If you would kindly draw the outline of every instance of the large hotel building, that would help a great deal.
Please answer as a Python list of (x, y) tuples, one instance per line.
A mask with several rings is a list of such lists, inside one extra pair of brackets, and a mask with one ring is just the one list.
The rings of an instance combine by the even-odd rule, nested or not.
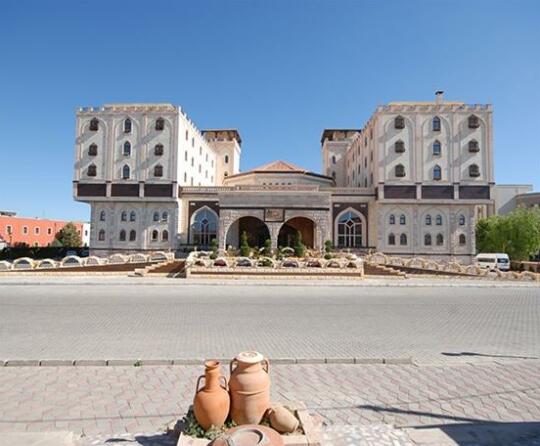
[(493, 191), (492, 106), (445, 101), (439, 91), (433, 102), (396, 102), (378, 107), (362, 129), (324, 129), (321, 140), (323, 173), (311, 172), (284, 161), (275, 161), (248, 171), (240, 172), (241, 138), (236, 129), (199, 130), (180, 107), (169, 104), (114, 104), (93, 108), (80, 108), (77, 114), (77, 136), (75, 150), (74, 197), (91, 205), (91, 250), (100, 256), (120, 251), (177, 250), (192, 247), (205, 248), (216, 237), (221, 249), (238, 246), (241, 233), (245, 230), (252, 245), (261, 245), (269, 238), (274, 248), (289, 245), (298, 230), (307, 246), (320, 250), (328, 239), (337, 248), (378, 251), (406, 256), (422, 256), (442, 260), (451, 258), (469, 263), (476, 252), (474, 234), (476, 220), (494, 212)]

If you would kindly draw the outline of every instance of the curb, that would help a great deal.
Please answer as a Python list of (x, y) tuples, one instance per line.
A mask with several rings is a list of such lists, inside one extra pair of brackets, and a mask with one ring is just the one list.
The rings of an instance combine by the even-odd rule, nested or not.
[[(91, 360), (87, 359), (81, 360), (60, 360), (56, 359), (32, 360), (0, 360), (0, 367), (72, 367), (76, 366), (83, 367), (93, 366), (106, 367), (123, 367), (130, 366), (134, 367), (153, 366), (191, 366), (195, 365), (199, 366), (204, 364), (205, 359), (186, 358), (188, 359), (125, 359)], [(269, 359), (270, 363), (274, 365), (336, 365), (340, 364), (355, 365), (415, 365), (412, 358), (408, 357), (406, 358), (294, 358), (281, 358)], [(231, 358), (217, 358), (217, 360), (223, 363), (229, 362)]]

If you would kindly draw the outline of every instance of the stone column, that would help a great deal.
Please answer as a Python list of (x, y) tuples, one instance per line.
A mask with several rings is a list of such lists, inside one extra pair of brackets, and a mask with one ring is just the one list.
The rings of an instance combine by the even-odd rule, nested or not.
[(270, 234), (271, 244), (271, 249), (275, 252), (278, 248), (278, 237), (280, 229), (281, 229), (282, 223), (276, 222), (267, 222), (266, 224), (268, 228)]

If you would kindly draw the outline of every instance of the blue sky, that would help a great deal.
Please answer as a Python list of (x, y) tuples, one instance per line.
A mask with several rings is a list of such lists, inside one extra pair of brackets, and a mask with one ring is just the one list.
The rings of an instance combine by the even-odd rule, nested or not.
[(496, 179), (498, 183), (531, 183), (540, 190), (540, 144), (537, 135), (540, 124), (540, 1), (466, 0), (373, 1), (351, 0), (291, 0), (105, 1), (50, 1), (2, 0), (0, 20), (0, 209), (16, 210), (20, 215), (70, 219), (88, 219), (90, 206), (73, 201), (71, 189), (76, 106), (118, 102), (171, 102), (182, 106), (200, 128), (238, 127), (243, 139), (242, 170), (276, 159), (284, 159), (317, 171), (321, 169), (320, 134), (325, 127), (362, 127), (377, 105), (398, 100), (431, 100), (436, 89), (443, 89), (447, 100), (494, 104)]

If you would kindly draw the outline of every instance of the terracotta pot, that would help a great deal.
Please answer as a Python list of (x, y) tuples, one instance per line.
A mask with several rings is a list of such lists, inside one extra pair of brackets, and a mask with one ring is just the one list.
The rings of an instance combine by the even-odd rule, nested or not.
[(229, 430), (223, 435), (218, 438), (211, 443), (212, 446), (283, 446), (284, 442), (278, 432), (268, 427), (257, 425), (245, 425), (233, 428)]
[(270, 400), (270, 381), (268, 373), (269, 363), (261, 353), (250, 351), (240, 353), (230, 364), (230, 380), (229, 384), (231, 397), (231, 417), (238, 425), (251, 424), (259, 424), (269, 406)]
[[(220, 371), (220, 363), (217, 361), (205, 361), (205, 374), (198, 377), (196, 388), (196, 392), (193, 404), (194, 414), (197, 421), (202, 428), (207, 430), (212, 426), (221, 428), (225, 422), (229, 413), (230, 403), (230, 398), (227, 387), (227, 381)], [(203, 378), (205, 379), (205, 384), (203, 388), (199, 388), (200, 383)]]
[(277, 431), (281, 433), (293, 433), (298, 427), (299, 421), (292, 412), (283, 406), (278, 405), (271, 407), (268, 411), (268, 415), (270, 422), (271, 427)]

